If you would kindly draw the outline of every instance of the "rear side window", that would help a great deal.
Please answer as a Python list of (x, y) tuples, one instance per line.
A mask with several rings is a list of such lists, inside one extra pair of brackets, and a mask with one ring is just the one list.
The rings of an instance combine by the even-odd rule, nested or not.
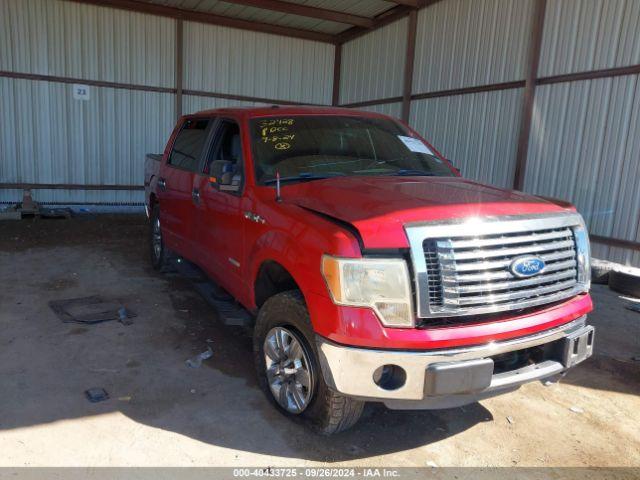
[(168, 160), (168, 164), (180, 168), (193, 171), (197, 171), (200, 164), (201, 155), (206, 141), (210, 119), (191, 119), (186, 121), (176, 139), (171, 153)]

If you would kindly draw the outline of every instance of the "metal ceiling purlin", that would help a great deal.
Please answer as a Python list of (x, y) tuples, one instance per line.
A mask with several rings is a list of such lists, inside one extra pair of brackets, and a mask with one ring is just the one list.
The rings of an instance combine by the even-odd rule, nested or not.
[(183, 20), (229, 27), (244, 30), (255, 31), (289, 37), (299, 38), (327, 43), (335, 43), (335, 36), (315, 31), (288, 27), (261, 22), (245, 20), (239, 18), (208, 13), (200, 11), (172, 7), (160, 4), (144, 2), (137, 0), (68, 0), (73, 2), (120, 9)]
[(373, 19), (366, 17), (328, 9), (315, 7), (278, 0), (223, 0), (227, 3), (231, 3), (246, 6), (250, 6), (262, 9), (326, 20), (358, 26), (371, 29), (374, 25)]
[(413, 11), (432, 5), (442, 0), (387, 0), (394, 6), (372, 18), (360, 15), (279, 0), (230, 0), (226, 3), (243, 5), (247, 8), (256, 8), (269, 12), (281, 12), (291, 15), (315, 18), (330, 22), (354, 26), (335, 35), (314, 30), (280, 25), (263, 21), (249, 20), (233, 16), (177, 7), (151, 1), (129, 0), (66, 0), (75, 2), (122, 9), (173, 18), (236, 28), (318, 41), (328, 43), (341, 44), (389, 24), (408, 15)]

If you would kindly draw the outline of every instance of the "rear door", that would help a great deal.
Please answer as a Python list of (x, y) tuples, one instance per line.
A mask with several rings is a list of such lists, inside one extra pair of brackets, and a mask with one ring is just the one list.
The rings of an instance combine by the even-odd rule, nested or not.
[(164, 240), (168, 247), (183, 256), (190, 259), (194, 258), (194, 251), (192, 242), (194, 213), (193, 190), (194, 178), (201, 169), (205, 147), (213, 122), (211, 118), (193, 117), (186, 117), (183, 123), (165, 163), (161, 167), (158, 183), (158, 194), (160, 201), (160, 218)]
[[(196, 209), (195, 228), (195, 237), (199, 250), (198, 255), (200, 265), (224, 288), (237, 298), (241, 298), (244, 292), (243, 287), (242, 263), (244, 239), (242, 208), (244, 179), (244, 158), (239, 124), (234, 119), (220, 119), (217, 124), (214, 137), (203, 168), (203, 175), (197, 178), (194, 186), (199, 192), (199, 202)], [(220, 160), (231, 161), (231, 170), (236, 188), (220, 186), (210, 182), (209, 174), (211, 162)]]

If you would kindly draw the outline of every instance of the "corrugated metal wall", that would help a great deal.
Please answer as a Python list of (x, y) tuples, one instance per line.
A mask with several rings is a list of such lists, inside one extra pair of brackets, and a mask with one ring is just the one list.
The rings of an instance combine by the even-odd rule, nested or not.
[(640, 64), (640, 2), (636, 0), (548, 0), (547, 5), (539, 71), (540, 77)]
[[(640, 190), (637, 185), (640, 174), (640, 80), (638, 74), (617, 77), (578, 81), (539, 86), (536, 91), (533, 120), (530, 133), (529, 158), (525, 180), (525, 190), (566, 199), (576, 204), (588, 223), (592, 234), (640, 242)], [(547, 6), (540, 64), (540, 77), (640, 64), (640, 3), (636, 0), (550, 0)], [(594, 245), (594, 255), (624, 263), (640, 265), (640, 253), (624, 249)]]
[[(170, 133), (175, 115), (173, 94), (145, 92), (91, 86), (89, 101), (73, 100), (71, 84), (30, 80), (2, 78), (0, 82), (2, 105), (0, 112), (0, 182), (106, 184), (141, 184), (144, 153), (161, 149), (166, 137)], [(174, 84), (175, 23), (169, 19), (124, 11), (49, 0), (1, 0), (0, 5), (0, 70), (171, 88)], [(35, 200), (45, 202), (131, 203), (143, 201), (142, 192), (39, 190), (33, 192)], [(20, 200), (23, 192), (0, 189), (0, 201), (6, 202)]]
[(97, 7), (55, 0), (1, 0), (0, 5), (0, 70), (107, 81), (166, 87), (174, 86), (175, 23), (170, 19), (114, 9)]
[(405, 18), (345, 44), (342, 49), (340, 91), (340, 103), (345, 104), (377, 99), (388, 98), (402, 95), (403, 75), (405, 64), (407, 33), (407, 19)]
[(394, 102), (392, 103), (388, 103), (369, 106), (361, 107), (360, 106), (359, 110), (369, 111), (383, 114), (398, 118), (401, 117), (402, 103), (398, 102)]
[[(533, 10), (533, 0), (447, 0), (419, 11), (417, 25), (413, 93), (428, 93), (458, 88), (479, 86), (524, 79), (529, 27)], [(521, 88), (504, 91), (470, 94), (411, 101), (410, 124), (463, 170), (466, 177), (501, 186), (508, 186), (512, 184), (522, 95)], [(401, 96), (406, 50), (407, 20), (403, 19), (343, 45), (340, 94), (341, 104)], [(369, 106), (364, 109), (400, 117), (401, 102)]]
[(512, 185), (515, 165), (516, 141), (522, 102), (522, 88), (501, 91), (470, 94), (422, 100), (412, 102), (411, 117), (410, 124), (461, 170), (464, 176), (481, 182), (508, 188)]
[[(72, 98), (72, 84), (0, 77), (0, 183), (34, 183), (142, 185), (145, 153), (162, 151), (175, 122), (175, 94), (168, 92), (139, 91), (90, 85), (90, 99), (86, 101)], [(56, 0), (0, 0), (0, 70), (12, 72), (175, 89), (175, 84), (176, 21), (162, 17)], [(310, 103), (330, 103), (332, 91), (333, 45), (221, 27), (184, 22), (184, 89)], [(143, 199), (142, 191), (33, 190), (34, 199), (41, 202), (112, 203), (140, 203)], [(183, 95), (183, 113), (224, 106), (249, 105), (254, 103), (199, 96)], [(22, 191), (0, 189), (0, 202), (16, 202), (22, 198)]]
[(203, 96), (187, 95), (183, 97), (183, 110), (185, 114), (190, 113), (194, 113), (205, 110), (220, 108), (225, 108), (234, 106), (247, 107), (265, 105), (260, 103), (240, 101), (209, 97)]
[[(640, 218), (640, 189), (638, 185), (640, 174), (640, 80), (638, 75), (543, 86), (537, 90), (529, 151), (525, 190), (535, 193), (571, 200), (589, 223), (591, 234), (636, 241), (640, 241), (638, 226)], [(614, 249), (610, 252), (601, 248), (597, 251), (616, 261), (629, 262), (640, 260), (637, 252), (634, 257), (628, 250)]]
[[(507, 82), (524, 79), (533, 4), (533, 0), (447, 0), (420, 11), (417, 24), (415, 62), (413, 80), (413, 93), (426, 93)], [(504, 187), (512, 186), (518, 130), (522, 100), (522, 89), (503, 90), (411, 101), (410, 124), (459, 167), (467, 178)]]
[[(0, 112), (0, 182), (34, 183), (109, 184), (138, 185), (142, 183), (144, 157), (147, 152), (161, 151), (174, 122), (174, 95), (159, 93), (107, 88), (91, 88), (91, 101), (73, 100), (70, 84), (0, 78), (0, 97), (2, 101)], [(93, 191), (40, 190), (32, 192), (35, 199), (44, 202), (142, 202), (142, 192), (113, 191)], [(0, 189), (0, 201), (15, 201), (21, 199), (23, 192)]]
[[(523, 79), (528, 45), (528, 34), (533, 6), (533, 0), (496, 0), (477, 2), (470, 0), (442, 1), (419, 12), (417, 27), (413, 93), (426, 93)], [(410, 124), (460, 167), (469, 178), (501, 186), (509, 186), (512, 182), (522, 91), (514, 90), (453, 96), (412, 101)], [(406, 48), (407, 20), (403, 19), (344, 45), (341, 74), (341, 104), (401, 96)], [(363, 108), (400, 117), (401, 102), (369, 106)]]
[[(144, 153), (161, 150), (175, 120), (175, 94), (167, 92), (136, 91), (91, 85), (89, 101), (73, 100), (69, 83), (2, 78), (0, 82), (0, 182), (141, 184)], [(636, 184), (640, 168), (640, 79), (635, 75), (549, 84), (537, 87), (525, 179), (526, 191), (565, 198), (577, 204), (595, 234), (639, 242), (640, 192)], [(159, 17), (56, 0), (0, 0), (0, 70), (175, 89), (176, 21)], [(183, 112), (233, 105), (255, 105), (254, 101), (237, 101), (197, 95), (205, 92), (318, 104), (331, 103), (334, 47), (326, 44), (195, 23), (184, 22), (184, 83)], [(413, 95), (523, 80), (535, 0), (444, 0), (418, 12)], [(409, 122), (471, 178), (501, 186), (512, 184), (523, 89), (515, 89), (413, 99)], [(547, 0), (539, 77), (640, 64), (640, 2), (636, 0)], [(344, 104), (391, 98), (395, 101), (369, 105), (365, 109), (400, 116), (405, 61), (408, 20), (404, 18), (343, 45), (339, 102)], [(66, 202), (140, 202), (141, 192), (37, 191), (36, 200)], [(595, 245), (596, 254), (627, 263), (640, 264), (640, 254)], [(0, 201), (19, 201), (20, 192), (0, 190)]]
[[(592, 234), (640, 242), (640, 190), (637, 185), (640, 174), (640, 80), (636, 74), (618, 77), (560, 83), (538, 86), (535, 100), (524, 189), (532, 193), (557, 197), (574, 202), (588, 221)], [(418, 18), (412, 95), (524, 80), (535, 0), (444, 0), (420, 11)], [(461, 169), (466, 177), (508, 188), (513, 184), (519, 125), (523, 99), (523, 88), (412, 100), (410, 123)], [(548, 0), (547, 4), (538, 77), (542, 77), (640, 64), (640, 2), (636, 0)], [(343, 46), (341, 102), (346, 103), (400, 96), (405, 53), (406, 23), (397, 22), (380, 31), (366, 35)], [(607, 247), (593, 243), (594, 255), (629, 264), (640, 265), (640, 253), (625, 249)], [(401, 103), (382, 103), (365, 109), (400, 116)], [(382, 88), (384, 81), (394, 88)]]
[(267, 34), (189, 22), (184, 23), (184, 63), (185, 77), (184, 88), (190, 90), (205, 91), (308, 103), (327, 104), (331, 103), (334, 50), (333, 45), (305, 40), (299, 40)]
[(414, 93), (430, 92), (519, 80), (524, 78), (533, 4), (533, 0), (445, 0), (420, 11), (418, 17), (413, 88)]

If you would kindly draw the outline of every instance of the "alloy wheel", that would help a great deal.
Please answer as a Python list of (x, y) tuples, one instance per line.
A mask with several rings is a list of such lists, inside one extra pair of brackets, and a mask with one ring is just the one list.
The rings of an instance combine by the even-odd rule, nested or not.
[(313, 371), (309, 355), (297, 335), (285, 327), (275, 327), (270, 330), (266, 336), (263, 347), (265, 358), (266, 372), (270, 389), (275, 399), (282, 408), (291, 413), (298, 414), (304, 411), (309, 404), (313, 394)]
[(152, 245), (155, 258), (159, 259), (161, 255), (162, 245), (162, 240), (160, 220), (159, 217), (156, 217), (153, 223), (152, 236)]

